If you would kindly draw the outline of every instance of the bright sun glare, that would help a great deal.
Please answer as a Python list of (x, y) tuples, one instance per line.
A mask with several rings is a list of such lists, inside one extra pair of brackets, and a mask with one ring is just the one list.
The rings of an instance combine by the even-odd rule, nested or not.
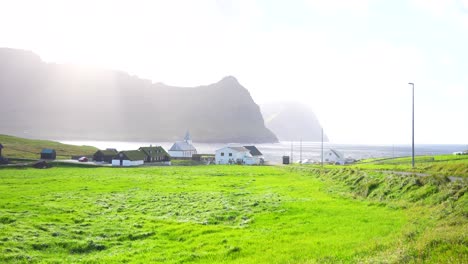
[[(461, 69), (467, 69), (468, 54), (466, 50), (468, 22), (467, 1), (429, 1), (413, 0), (406, 3), (387, 3), (362, 0), (352, 2), (335, 0), (331, 1), (304, 0), (291, 3), (248, 1), (209, 0), (203, 1), (61, 1), (57, 0), (35, 1), (2, 1), (0, 13), (1, 46), (22, 48), (34, 51), (48, 62), (70, 63), (122, 70), (155, 81), (173, 85), (192, 86), (213, 83), (228, 75), (236, 76), (250, 92), (257, 103), (277, 101), (299, 101), (307, 104), (315, 111), (331, 138), (338, 142), (381, 143), (407, 143), (410, 126), (410, 94), (407, 82), (416, 82), (417, 130), (426, 132), (418, 137), (421, 143), (459, 143), (467, 140), (468, 122), (462, 122), (467, 116), (468, 81)], [(447, 130), (451, 131), (451, 137), (444, 136)]]

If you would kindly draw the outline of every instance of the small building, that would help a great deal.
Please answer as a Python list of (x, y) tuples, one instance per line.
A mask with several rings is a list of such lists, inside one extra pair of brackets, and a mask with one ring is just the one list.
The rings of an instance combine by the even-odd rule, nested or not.
[(115, 149), (108, 149), (104, 150), (98, 150), (93, 156), (93, 160), (97, 162), (102, 162), (111, 163), (114, 156), (115, 157), (118, 153), (119, 152)]
[(139, 151), (143, 152), (145, 156), (144, 162), (146, 163), (150, 163), (154, 162), (163, 163), (170, 165), (170, 157), (168, 153), (160, 146), (151, 146), (151, 145), (148, 147), (141, 147), (140, 146)]
[(0, 156), (0, 165), (7, 164), (9, 163), (9, 160), (6, 158), (2, 156)]
[(3, 146), (0, 142), (0, 164), (8, 164), (8, 159), (7, 159), (2, 156), (2, 152)]
[(216, 164), (232, 164), (253, 165), (257, 165), (261, 164), (260, 159), (253, 156), (250, 150), (243, 146), (227, 146), (220, 149), (216, 150), (215, 156), (215, 160)]
[(40, 157), (41, 159), (54, 160), (56, 159), (56, 151), (53, 149), (43, 148), (40, 154)]
[(143, 165), (146, 156), (142, 151), (136, 150), (131, 150), (127, 151), (122, 151), (113, 157), (112, 162), (112, 166), (134, 166)]
[(193, 146), (191, 138), (191, 137), (188, 130), (184, 138), (184, 141), (176, 141), (168, 151), (169, 155), (173, 158), (191, 158), (193, 154), (197, 154), (197, 149)]
[(263, 155), (258, 149), (256, 146), (244, 146), (245, 148), (249, 150), (250, 154), (251, 154), (255, 161), (255, 164), (264, 164), (264, 159)]
[(344, 165), (346, 162), (346, 158), (345, 160), (344, 154), (334, 149), (330, 149), (324, 153), (324, 157), (323, 158), (325, 163), (330, 163)]

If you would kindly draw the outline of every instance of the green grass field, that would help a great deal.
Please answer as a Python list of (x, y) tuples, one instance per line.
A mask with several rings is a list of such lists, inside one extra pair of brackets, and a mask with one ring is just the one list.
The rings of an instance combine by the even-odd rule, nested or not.
[(6, 158), (13, 159), (40, 159), (40, 153), (43, 148), (51, 148), (56, 150), (57, 155), (57, 159), (69, 159), (73, 155), (90, 155), (94, 154), (97, 150), (95, 147), (87, 146), (78, 146), (63, 144), (58, 142), (45, 140), (35, 140), (22, 138), (6, 135), (0, 134), (0, 142), (4, 147), (2, 153)]
[(318, 170), (298, 167), (175, 166), (143, 168), (55, 168), (45, 170), (25, 169), (0, 169), (0, 262), (31, 262), (52, 263), (75, 262), (93, 263), (120, 262), (152, 263), (156, 262), (173, 263), (193, 262), (200, 263), (394, 263), (408, 262), (447, 263), (467, 263), (467, 215), (466, 182), (451, 183), (435, 178), (427, 177), (419, 182), (415, 177), (398, 178), (352, 170), (324, 173)]

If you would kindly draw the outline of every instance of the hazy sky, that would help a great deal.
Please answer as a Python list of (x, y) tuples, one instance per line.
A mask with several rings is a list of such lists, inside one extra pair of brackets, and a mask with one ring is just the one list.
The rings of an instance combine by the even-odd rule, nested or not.
[(191, 86), (212, 83), (227, 75), (233, 75), (248, 89), (257, 103), (276, 101), (299, 101), (307, 104), (314, 110), (332, 141), (344, 143), (411, 143), (411, 89), (407, 82), (414, 82), (416, 90), (416, 143), (468, 143), (468, 0), (299, 0), (295, 1), (253, 0), (224, 0), (110, 1), (88, 0), (70, 1), (58, 0), (24, 1), (20, 0), (8, 1), (0, 0), (0, 46), (32, 50), (41, 56), (45, 61), (75, 63), (123, 70), (139, 76), (172, 85)]

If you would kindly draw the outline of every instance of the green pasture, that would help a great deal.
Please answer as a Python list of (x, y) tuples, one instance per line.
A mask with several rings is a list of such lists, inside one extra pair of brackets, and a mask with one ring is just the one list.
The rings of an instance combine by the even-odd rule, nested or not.
[[(55, 168), (43, 170), (29, 169), (0, 169), (0, 263), (61, 263), (65, 262), (102, 263), (181, 263), (185, 262), (202, 263), (397, 263), (405, 262), (460, 263), (467, 261), (466, 221), (467, 213), (466, 205), (465, 182), (452, 183), (441, 181), (434, 185), (431, 181), (408, 185), (403, 178), (393, 178), (389, 189), (384, 188), (387, 176), (344, 170), (339, 173), (327, 174), (320, 170), (291, 167), (195, 166), (174, 166), (168, 167), (124, 168)], [(450, 201), (453, 211), (445, 212), (441, 207)], [(372, 188), (373, 181), (381, 183)], [(402, 185), (405, 189), (394, 187)]]

